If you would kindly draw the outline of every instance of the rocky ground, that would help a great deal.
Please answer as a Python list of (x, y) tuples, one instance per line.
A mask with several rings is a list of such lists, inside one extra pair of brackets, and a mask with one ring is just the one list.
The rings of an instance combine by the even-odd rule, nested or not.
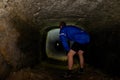
[[(62, 76), (64, 75), (66, 68), (64, 67), (65, 68), (61, 68), (59, 67), (61, 66), (57, 65), (48, 64), (50, 65), (43, 64), (45, 65), (39, 65), (33, 68), (25, 68), (18, 71), (14, 72), (11, 73), (6, 80), (120, 80), (120, 78), (118, 77), (112, 77), (106, 74), (105, 74), (98, 70), (93, 68), (94, 67), (92, 67), (88, 65), (86, 67), (85, 73), (79, 77), (74, 76), (74, 77), (67, 79), (63, 78)], [(76, 69), (78, 68), (74, 68), (74, 71), (78, 70)]]

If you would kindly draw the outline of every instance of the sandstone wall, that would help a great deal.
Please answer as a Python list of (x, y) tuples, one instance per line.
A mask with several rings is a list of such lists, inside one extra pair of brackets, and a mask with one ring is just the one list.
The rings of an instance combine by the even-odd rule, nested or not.
[[(35, 61), (38, 61), (40, 49), (40, 39), (39, 35), (43, 32), (39, 31), (47, 26), (58, 25), (59, 21), (63, 20), (67, 22), (72, 22), (77, 25), (83, 26), (90, 33), (92, 41), (91, 47), (92, 49), (91, 54), (96, 55), (92, 57), (93, 61), (94, 61), (98, 61), (94, 63), (96, 64), (100, 62), (101, 63), (100, 65), (106, 68), (111, 65), (116, 65), (115, 66), (111, 66), (111, 68), (118, 68), (120, 61), (118, 56), (120, 56), (118, 53), (119, 52), (120, 44), (120, 30), (119, 32), (120, 28), (119, 29), (120, 23), (120, 1), (118, 0), (0, 0), (0, 52), (0, 60), (1, 58), (4, 63), (5, 61), (5, 65), (9, 65), (17, 69), (20, 67), (28, 65), (32, 65)], [(104, 59), (103, 56), (97, 56), (97, 53), (102, 54), (100, 53), (104, 54)], [(99, 57), (99, 60), (96, 60), (96, 58), (97, 57)], [(106, 67), (103, 65), (106, 64)], [(3, 68), (5, 67), (1, 67), (1, 69)], [(5, 71), (3, 69), (3, 71), (1, 73)], [(102, 52), (97, 52), (100, 51)], [(91, 55), (90, 57), (91, 60)], [(106, 62), (103, 61), (105, 60)]]

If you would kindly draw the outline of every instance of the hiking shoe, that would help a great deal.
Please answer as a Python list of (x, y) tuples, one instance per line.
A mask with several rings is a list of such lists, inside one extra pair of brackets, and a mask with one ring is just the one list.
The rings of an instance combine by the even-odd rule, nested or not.
[(84, 73), (84, 69), (82, 68), (80, 68), (77, 72), (78, 75), (82, 75)]
[(65, 74), (64, 73), (64, 78), (70, 78), (72, 75), (72, 70), (67, 70)]

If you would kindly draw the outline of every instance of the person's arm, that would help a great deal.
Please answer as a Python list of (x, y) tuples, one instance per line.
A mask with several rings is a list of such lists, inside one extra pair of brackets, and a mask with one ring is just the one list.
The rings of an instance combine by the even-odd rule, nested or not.
[(61, 41), (63, 46), (67, 52), (70, 50), (70, 47), (69, 47), (66, 35), (63, 30), (61, 31), (60, 32), (60, 41)]

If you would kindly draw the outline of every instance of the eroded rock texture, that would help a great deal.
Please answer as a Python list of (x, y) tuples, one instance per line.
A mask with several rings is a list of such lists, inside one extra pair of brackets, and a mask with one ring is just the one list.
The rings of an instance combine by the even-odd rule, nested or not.
[[(37, 60), (38, 62), (39, 54), (43, 52), (41, 52), (40, 42), (41, 42), (40, 34), (42, 33), (40, 30), (48, 26), (52, 26), (53, 24), (57, 26), (59, 22), (59, 21), (63, 20), (67, 22), (72, 22), (77, 25), (81, 26), (81, 25), (90, 33), (91, 37), (91, 49), (90, 47), (88, 62), (91, 61), (94, 65), (101, 66), (106, 70), (106, 69), (111, 72), (119, 73), (120, 69), (119, 70), (120, 65), (120, 61), (119, 57), (120, 57), (119, 51), (120, 47), (120, 27), (119, 29), (120, 23), (120, 1), (118, 0), (0, 0), (0, 52), (0, 59), (2, 59), (1, 63), (0, 61), (0, 65), (2, 62), (4, 63), (13, 67), (13, 69), (19, 69), (20, 67), (33, 65)], [(5, 67), (6, 69), (9, 73), (9, 67)], [(4, 74), (6, 71), (2, 70), (3, 74), (6, 75), (6, 73)], [(1, 65), (1, 71), (4, 66), (2, 67)]]

